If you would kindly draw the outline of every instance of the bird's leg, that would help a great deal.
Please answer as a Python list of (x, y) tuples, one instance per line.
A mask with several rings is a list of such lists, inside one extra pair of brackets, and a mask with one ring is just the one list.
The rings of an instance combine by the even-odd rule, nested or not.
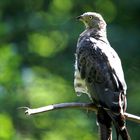
[(99, 126), (99, 128), (100, 140), (112, 140), (112, 127), (111, 123), (112, 121), (108, 114), (101, 108), (100, 108), (97, 113), (97, 119)]

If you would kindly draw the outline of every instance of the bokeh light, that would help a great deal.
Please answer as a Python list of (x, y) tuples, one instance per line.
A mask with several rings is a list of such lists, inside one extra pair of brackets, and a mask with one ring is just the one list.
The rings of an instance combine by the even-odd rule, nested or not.
[[(75, 50), (78, 36), (84, 29), (82, 24), (74, 18), (87, 11), (93, 11), (101, 13), (107, 22), (107, 28), (108, 38), (112, 46), (118, 53), (122, 61), (125, 77), (128, 87), (127, 95), (128, 101), (128, 107), (127, 112), (139, 115), (140, 113), (139, 107), (140, 79), (140, 38), (139, 40), (140, 32), (140, 20), (139, 16), (140, 10), (140, 0), (128, 1), (119, 0), (115, 1), (109, 0), (87, 0), (89, 1), (81, 0), (28, 0), (12, 0), (1, 0), (0, 3), (0, 140), (57, 140), (94, 140), (98, 139), (98, 128), (96, 124), (96, 117), (94, 113), (87, 113), (86, 111), (69, 109), (71, 110), (60, 110), (46, 113), (29, 117), (24, 116), (23, 110), (16, 109), (21, 106), (38, 107), (61, 102), (89, 102), (88, 96), (84, 95), (78, 98), (74, 92), (73, 85), (74, 57)], [(139, 131), (140, 130), (139, 125), (128, 121), (127, 123), (128, 129), (133, 140), (138, 140), (140, 136)], [(114, 134), (114, 139), (116, 138)]]

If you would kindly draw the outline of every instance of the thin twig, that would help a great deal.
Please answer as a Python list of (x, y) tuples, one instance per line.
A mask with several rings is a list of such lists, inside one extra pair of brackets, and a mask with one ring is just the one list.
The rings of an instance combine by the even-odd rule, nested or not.
[[(97, 110), (97, 106), (95, 104), (91, 103), (79, 103), (74, 102), (70, 103), (66, 103), (54, 104), (38, 108), (30, 109), (32, 108), (24, 107), (26, 108), (22, 107), (20, 108), (26, 109), (25, 112), (26, 115), (31, 115), (38, 114), (44, 112), (46, 112), (59, 109), (70, 108), (78, 108), (85, 109), (96, 112)], [(134, 122), (139, 123), (140, 123), (140, 117), (135, 115), (131, 114), (125, 112), (124, 114), (126, 118), (127, 119)]]

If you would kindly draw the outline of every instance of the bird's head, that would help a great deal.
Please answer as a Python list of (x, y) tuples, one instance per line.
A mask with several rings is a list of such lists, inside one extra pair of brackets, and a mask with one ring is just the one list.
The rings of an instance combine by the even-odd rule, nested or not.
[(81, 21), (85, 24), (86, 28), (94, 28), (99, 30), (104, 29), (106, 29), (106, 23), (101, 15), (97, 13), (93, 12), (87, 12), (77, 17), (77, 19)]

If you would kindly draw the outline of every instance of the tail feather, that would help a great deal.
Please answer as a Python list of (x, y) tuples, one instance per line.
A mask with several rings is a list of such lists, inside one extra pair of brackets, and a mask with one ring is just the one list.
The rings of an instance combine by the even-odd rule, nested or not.
[(99, 128), (100, 140), (112, 140), (112, 121), (108, 114), (101, 108), (100, 107), (97, 113), (97, 119), (99, 126)]
[(110, 126), (109, 128), (105, 125), (100, 123), (99, 126), (99, 128), (100, 140), (112, 140), (112, 129)]
[(122, 140), (131, 140), (131, 139), (127, 130), (125, 123), (125, 119), (123, 115), (120, 114), (116, 115), (118, 114), (114, 114), (110, 111), (109, 110), (107, 111), (102, 108), (100, 108), (99, 110), (98, 108), (97, 117), (98, 122), (99, 126), (100, 134), (100, 139), (103, 140), (112, 140), (112, 121), (116, 129), (117, 139), (118, 140), (119, 140), (119, 136), (121, 136)]
[[(121, 136), (122, 140), (131, 140), (131, 139), (128, 132), (126, 127), (124, 126), (123, 130), (122, 131), (119, 127), (119, 130), (117, 126), (116, 130), (117, 138), (117, 140), (119, 140), (119, 136)], [(114, 126), (116, 127), (116, 125)]]
[(131, 140), (131, 139), (128, 132), (126, 128), (122, 130), (121, 130), (120, 134), (123, 140)]
[(131, 140), (131, 139), (127, 130), (125, 122), (125, 118), (124, 115), (120, 114), (116, 115), (118, 114), (113, 114), (113, 113), (109, 111), (107, 112), (108, 114), (111, 118), (116, 129), (117, 136), (117, 140), (119, 140), (119, 136), (121, 136), (122, 140)]
[(126, 126), (125, 125), (123, 129), (119, 129), (121, 128), (119, 127), (115, 125), (115, 127), (117, 127), (116, 130), (117, 136), (117, 140), (119, 140), (119, 136), (121, 136), (122, 140), (131, 140), (131, 139), (127, 130)]

